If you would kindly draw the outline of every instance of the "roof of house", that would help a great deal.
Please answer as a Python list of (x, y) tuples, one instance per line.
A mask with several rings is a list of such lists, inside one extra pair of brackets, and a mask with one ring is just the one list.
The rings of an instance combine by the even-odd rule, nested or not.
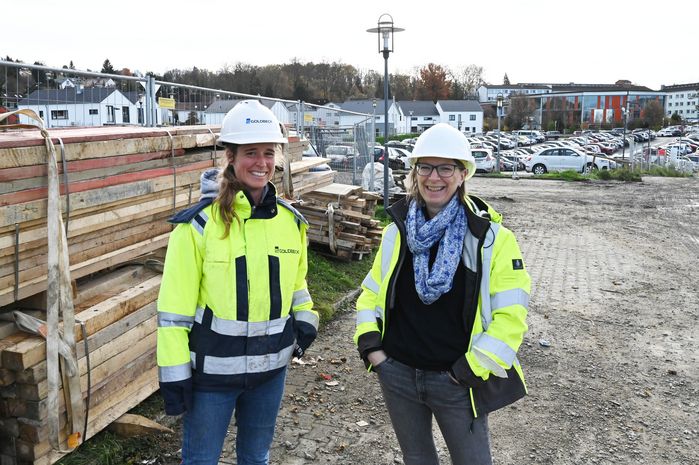
[(481, 87), (485, 87), (489, 89), (546, 89), (550, 88), (550, 84), (543, 84), (521, 83), (514, 83), (516, 84), (502, 85), (495, 85), (485, 84)]
[(241, 99), (226, 100), (222, 100), (218, 99), (211, 102), (209, 106), (206, 108), (205, 113), (226, 113), (234, 107)]
[(398, 103), (404, 115), (409, 115), (412, 110), (414, 116), (435, 116), (440, 115), (438, 111), (435, 104), (430, 100), (425, 101), (408, 100), (404, 101), (399, 101)]
[[(63, 89), (45, 89), (37, 90), (33, 92), (19, 102), (20, 105), (58, 104), (65, 103), (98, 103), (102, 102), (115, 92), (119, 92), (114, 88), (96, 87), (94, 88), (80, 89), (74, 87)], [(127, 96), (132, 102), (131, 98)]]
[(676, 91), (699, 90), (699, 83), (689, 83), (687, 84), (662, 85), (661, 86), (661, 91), (670, 92)]
[[(378, 114), (384, 114), (384, 99), (375, 99), (376, 107), (374, 111), (373, 102), (373, 99), (365, 99), (363, 100), (351, 100), (343, 102), (337, 105), (343, 110), (355, 112), (360, 113), (371, 114), (375, 111)], [(393, 102), (389, 100), (389, 109)]]
[(440, 100), (436, 103), (438, 103), (444, 112), (483, 112), (482, 108), (479, 102), (474, 100)]
[(597, 92), (621, 92), (630, 91), (653, 92), (657, 92), (645, 86), (629, 85), (599, 84), (570, 84), (566, 85), (552, 85), (552, 93), (568, 93)]

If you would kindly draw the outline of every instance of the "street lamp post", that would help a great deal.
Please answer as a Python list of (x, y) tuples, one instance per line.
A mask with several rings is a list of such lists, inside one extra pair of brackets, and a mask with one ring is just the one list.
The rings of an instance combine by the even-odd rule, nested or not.
[(497, 149), (496, 162), (496, 166), (495, 171), (498, 172), (500, 171), (500, 139), (501, 135), (500, 134), (501, 130), (500, 121), (502, 115), (503, 101), (503, 97), (502, 93), (498, 93), (496, 99), (496, 109), (497, 113), (498, 133), (497, 142), (498, 144)]
[[(393, 37), (394, 33), (404, 31), (404, 29), (395, 27), (392, 16), (386, 13), (380, 16), (376, 28), (367, 29), (367, 32), (373, 33), (377, 33), (378, 41), (378, 51), (383, 54), (384, 62), (384, 143), (388, 141), (389, 126), (388, 125), (388, 95), (389, 91), (388, 74), (388, 61), (389, 55), (393, 50)], [(384, 154), (384, 209), (389, 206), (388, 178), (389, 160), (388, 154)]]
[[(372, 154), (370, 164), (371, 162), (370, 179), (370, 191), (375, 191), (375, 176), (374, 157), (376, 137), (376, 109), (377, 103), (376, 98), (372, 98), (372, 122), (371, 126), (372, 136)], [(384, 158), (388, 157), (385, 148), (383, 150), (384, 154)]]

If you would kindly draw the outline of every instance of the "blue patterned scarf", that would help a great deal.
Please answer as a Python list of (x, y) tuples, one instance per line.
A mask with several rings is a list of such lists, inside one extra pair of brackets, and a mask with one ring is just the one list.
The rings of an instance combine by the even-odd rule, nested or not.
[[(415, 200), (411, 201), (406, 221), (407, 237), (407, 244), (413, 255), (413, 261), (416, 289), (419, 297), (426, 304), (431, 304), (452, 288), (453, 278), (461, 258), (464, 238), (466, 230), (466, 218), (465, 211), (456, 194), (444, 208), (433, 218), (427, 221), (422, 210)], [(438, 251), (431, 270), (429, 268), (430, 249), (439, 241)]]

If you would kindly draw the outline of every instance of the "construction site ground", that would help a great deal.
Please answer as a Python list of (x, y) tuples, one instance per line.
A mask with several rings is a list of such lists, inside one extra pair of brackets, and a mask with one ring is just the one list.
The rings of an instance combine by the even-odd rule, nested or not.
[[(469, 181), (469, 190), (487, 200), (504, 215), (504, 223), (517, 234), (532, 281), (527, 333), (519, 352), (530, 394), (522, 400), (489, 416), (494, 464), (699, 465), (699, 370), (697, 363), (699, 304), (699, 179), (645, 178), (642, 183), (591, 182), (581, 183), (527, 179), (476, 178)], [(366, 372), (353, 345), (354, 311), (351, 298), (340, 308), (335, 319), (323, 327), (318, 338), (301, 363), (291, 365), (270, 461), (276, 465), (323, 464), (394, 464), (403, 462), (374, 375)], [(161, 418), (177, 431), (160, 438), (151, 463), (178, 464), (181, 420)], [(221, 464), (235, 464), (235, 428), (232, 423)], [(443, 464), (451, 463), (437, 429), (435, 433)]]

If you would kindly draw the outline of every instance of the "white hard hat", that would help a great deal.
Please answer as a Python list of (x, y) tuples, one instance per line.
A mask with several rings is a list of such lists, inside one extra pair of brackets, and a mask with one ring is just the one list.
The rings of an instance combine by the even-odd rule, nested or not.
[(476, 170), (475, 160), (471, 153), (471, 148), (469, 143), (464, 134), (452, 126), (446, 123), (438, 123), (426, 130), (419, 136), (409, 157), (410, 162), (414, 166), (418, 159), (424, 157), (437, 157), (456, 160), (460, 161), (467, 168), (468, 172), (465, 179), (471, 178)]
[(287, 139), (283, 135), (280, 124), (273, 112), (256, 100), (243, 100), (236, 104), (226, 115), (223, 120), (219, 137), (218, 143), (246, 144), (261, 143), (287, 143)]

